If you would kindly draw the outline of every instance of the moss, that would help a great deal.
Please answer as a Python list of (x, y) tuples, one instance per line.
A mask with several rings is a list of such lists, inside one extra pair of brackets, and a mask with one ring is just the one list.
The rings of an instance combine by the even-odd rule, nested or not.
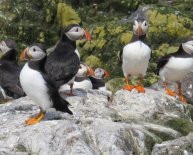
[(148, 154), (151, 154), (153, 148), (156, 143), (161, 143), (162, 141), (162, 139), (161, 139), (156, 135), (152, 133), (145, 133), (145, 144), (147, 151)]
[(162, 132), (155, 130), (150, 130), (152, 129), (148, 130), (152, 133), (153, 133), (157, 136), (163, 141), (172, 140), (176, 138), (171, 135), (167, 133)]
[(124, 78), (114, 78), (116, 79), (111, 79), (111, 80), (107, 82), (107, 89), (113, 92), (114, 94), (116, 92), (123, 87), (124, 83)]
[(165, 125), (173, 129), (178, 131), (179, 132), (183, 135), (186, 135), (190, 133), (191, 132), (193, 132), (193, 123), (185, 119), (179, 118), (172, 118), (174, 119), (170, 119), (165, 122)]
[(89, 66), (93, 68), (101, 67), (102, 65), (100, 59), (92, 55), (88, 57), (87, 56), (85, 63)]
[(191, 105), (189, 105), (190, 116), (193, 121), (193, 106)]
[(19, 144), (16, 146), (17, 152), (27, 152), (27, 150), (24, 145)]
[(124, 33), (122, 34), (120, 39), (121, 43), (126, 44), (128, 44), (132, 37), (133, 33), (134, 32), (129, 31), (128, 33)]

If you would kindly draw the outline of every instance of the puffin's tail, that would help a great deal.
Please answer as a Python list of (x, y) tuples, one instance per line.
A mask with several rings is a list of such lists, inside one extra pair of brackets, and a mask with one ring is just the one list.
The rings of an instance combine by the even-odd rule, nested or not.
[(57, 96), (53, 96), (55, 97), (51, 100), (53, 100), (54, 107), (56, 110), (69, 113), (71, 115), (73, 115), (72, 111), (67, 107), (70, 105), (69, 102), (68, 102), (59, 95), (59, 93), (55, 94)]

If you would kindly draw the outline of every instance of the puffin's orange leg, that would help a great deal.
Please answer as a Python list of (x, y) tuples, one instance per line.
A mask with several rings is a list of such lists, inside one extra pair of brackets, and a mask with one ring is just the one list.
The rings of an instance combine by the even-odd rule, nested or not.
[(139, 79), (139, 84), (136, 86), (134, 87), (137, 89), (138, 93), (145, 93), (145, 89), (142, 85), (143, 78), (142, 75)]
[(176, 94), (176, 93), (167, 87), (167, 82), (164, 82), (163, 84), (165, 88), (167, 94), (171, 96), (175, 96)]
[(71, 96), (75, 96), (77, 95), (73, 94), (73, 84), (70, 84), (70, 93), (65, 92), (66, 95)]
[(31, 125), (35, 124), (39, 122), (44, 118), (45, 114), (44, 111), (43, 113), (41, 109), (40, 113), (36, 114), (38, 115), (33, 118), (31, 118), (25, 121), (25, 122), (27, 125)]
[(125, 79), (126, 85), (122, 88), (125, 90), (131, 91), (134, 87), (134, 86), (129, 84), (129, 80), (128, 77), (125, 77)]
[(186, 104), (187, 102), (185, 97), (183, 96), (182, 91), (181, 83), (178, 83), (178, 87), (179, 95), (178, 93), (179, 97), (179, 100), (184, 103)]

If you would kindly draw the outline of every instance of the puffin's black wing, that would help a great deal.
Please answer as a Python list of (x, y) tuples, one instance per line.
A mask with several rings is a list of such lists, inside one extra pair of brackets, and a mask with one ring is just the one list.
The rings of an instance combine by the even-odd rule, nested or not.
[(155, 74), (159, 75), (159, 73), (160, 69), (164, 67), (167, 63), (168, 62), (170, 57), (172, 57), (170, 55), (166, 55), (166, 56), (160, 58), (157, 64), (157, 68), (155, 72)]
[(65, 56), (61, 55), (61, 56), (53, 52), (48, 56), (47, 61), (45, 67), (46, 72), (50, 78), (51, 79), (56, 82), (57, 86), (61, 86), (61, 85), (65, 84), (71, 80), (76, 74), (77, 73), (80, 66), (80, 61), (76, 53), (75, 52), (67, 53)]
[(24, 96), (24, 92), (20, 86), (19, 85), (19, 78), (20, 70), (19, 66), (15, 63), (7, 61), (0, 61), (0, 84), (4, 90), (5, 88), (9, 93), (14, 95), (15, 93), (17, 97), (16, 98), (23, 96)]
[(104, 80), (95, 78), (93, 77), (89, 77), (92, 83), (93, 87), (93, 89), (99, 89), (100, 87), (104, 87), (105, 85), (105, 84)]
[(48, 93), (49, 95), (51, 100), (52, 100), (54, 108), (57, 110), (64, 112), (66, 112), (72, 115), (73, 114), (69, 108), (67, 107), (70, 105), (66, 100), (61, 97), (56, 86), (55, 87), (55, 83), (51, 80), (49, 78), (46, 74), (41, 72), (41, 74), (46, 82), (46, 86), (48, 87)]
[(122, 61), (123, 57), (122, 59), (123, 52), (123, 48), (119, 53), (119, 55), (118, 55), (120, 63), (122, 64), (122, 63), (123, 59)]

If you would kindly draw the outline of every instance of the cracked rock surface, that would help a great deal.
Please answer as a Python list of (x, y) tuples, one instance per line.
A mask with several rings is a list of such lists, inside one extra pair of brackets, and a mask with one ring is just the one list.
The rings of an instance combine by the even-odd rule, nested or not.
[(25, 125), (25, 120), (39, 112), (39, 108), (28, 97), (24, 97), (5, 104), (0, 104), (0, 155), (151, 155), (164, 155), (168, 154), (175, 155), (176, 152), (188, 153), (191, 155), (193, 151), (192, 138), (193, 127), (192, 118), (193, 109), (191, 105), (184, 105), (174, 98), (169, 96), (162, 92), (151, 89), (146, 89), (146, 93), (142, 94), (138, 94), (135, 90), (131, 92), (120, 90), (113, 96), (108, 92), (93, 90), (86, 91), (76, 90), (77, 96), (65, 98), (71, 103), (70, 109), (74, 112), (72, 116), (65, 113), (58, 112), (53, 109), (49, 109), (44, 120), (37, 124), (30, 126)]

